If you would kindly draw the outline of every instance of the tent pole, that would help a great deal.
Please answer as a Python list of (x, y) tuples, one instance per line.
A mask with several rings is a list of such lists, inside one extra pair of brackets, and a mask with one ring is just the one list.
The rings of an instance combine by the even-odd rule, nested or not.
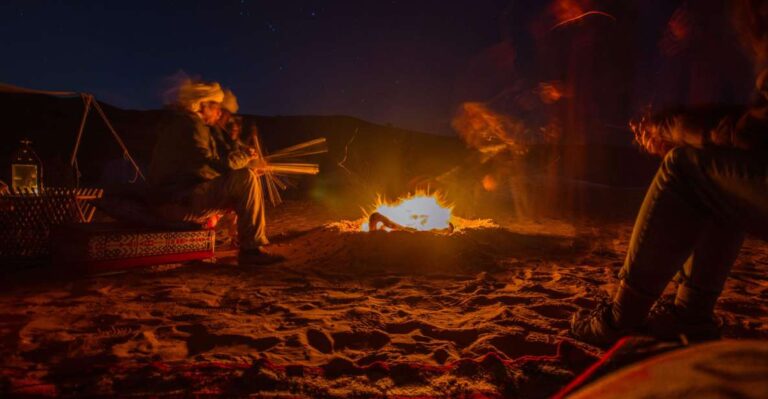
[(76, 162), (76, 158), (79, 148), (83, 134), (85, 125), (90, 109), (92, 100), (92, 96), (85, 94), (81, 94), (82, 98), (84, 102), (84, 110), (79, 127), (75, 145), (73, 152), (71, 156), (70, 165), (74, 166)]
[(105, 123), (120, 146), (124, 153), (124, 155), (130, 162), (134, 168), (136, 172), (142, 179), (142, 180), (146, 181), (146, 178), (133, 158), (130, 154), (125, 144), (120, 137), (113, 127), (100, 106), (99, 101), (94, 99), (93, 102), (94, 107), (100, 115), (102, 119)]
[(77, 136), (75, 145), (70, 160), (70, 164), (75, 170), (76, 187), (79, 187), (79, 181), (81, 176), (77, 159), (77, 155), (84, 131), (85, 124), (88, 116), (93, 98), (90, 94), (81, 93), (81, 97), (84, 103), (84, 109), (79, 128)]

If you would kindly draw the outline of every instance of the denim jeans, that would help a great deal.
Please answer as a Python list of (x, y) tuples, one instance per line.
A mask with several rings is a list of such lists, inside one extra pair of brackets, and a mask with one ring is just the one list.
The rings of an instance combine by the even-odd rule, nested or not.
[(192, 212), (202, 214), (212, 209), (233, 209), (237, 216), (237, 226), (240, 249), (254, 249), (269, 243), (266, 234), (264, 201), (259, 177), (248, 168), (244, 168), (228, 172), (209, 181), (196, 186), (189, 197)]
[(704, 292), (720, 293), (742, 244), (746, 232), (764, 238), (768, 237), (768, 154), (725, 148), (698, 149), (690, 147), (677, 147), (667, 154), (647, 192), (635, 224), (626, 259), (620, 276), (629, 286), (650, 297), (658, 298), (675, 274), (679, 272), (688, 286)]

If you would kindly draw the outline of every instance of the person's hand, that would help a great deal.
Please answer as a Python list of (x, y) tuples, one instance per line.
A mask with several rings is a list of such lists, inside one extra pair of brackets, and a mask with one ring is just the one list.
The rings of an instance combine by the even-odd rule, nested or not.
[(244, 167), (248, 165), (252, 158), (251, 156), (246, 153), (242, 151), (234, 151), (229, 154), (228, 157), (229, 166), (233, 169), (238, 169)]
[(668, 121), (657, 119), (647, 113), (638, 118), (630, 121), (630, 127), (635, 137), (636, 142), (649, 153), (654, 155), (663, 156), (675, 145), (669, 137)]
[(267, 169), (267, 164), (265, 160), (261, 158), (253, 158), (249, 163), (248, 165), (250, 169), (256, 172), (261, 175), (265, 173)]

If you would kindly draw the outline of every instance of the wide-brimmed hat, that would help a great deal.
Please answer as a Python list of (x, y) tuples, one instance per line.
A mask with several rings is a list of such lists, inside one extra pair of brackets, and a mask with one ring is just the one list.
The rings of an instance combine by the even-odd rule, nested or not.
[(239, 109), (239, 105), (236, 97), (232, 91), (228, 89), (224, 89), (224, 95), (222, 103), (221, 102), (221, 107), (226, 110), (233, 114), (237, 113)]
[(224, 99), (224, 92), (218, 82), (198, 82), (190, 80), (186, 80), (177, 87), (176, 102), (178, 105), (191, 111), (196, 112), (200, 110), (200, 104), (207, 102), (221, 103)]

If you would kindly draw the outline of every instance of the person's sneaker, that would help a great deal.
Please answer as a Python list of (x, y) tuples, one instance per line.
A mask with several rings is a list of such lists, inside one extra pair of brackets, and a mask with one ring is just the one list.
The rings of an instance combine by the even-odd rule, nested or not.
[(238, 263), (241, 265), (264, 265), (278, 263), (286, 260), (284, 256), (270, 253), (261, 248), (256, 249), (239, 250), (238, 258)]
[(612, 303), (609, 301), (604, 301), (595, 309), (591, 311), (585, 310), (581, 310), (574, 314), (571, 320), (571, 335), (582, 341), (601, 347), (606, 347), (612, 345), (622, 337), (631, 334), (633, 330), (617, 328), (614, 324), (612, 310)]
[(722, 322), (713, 316), (707, 319), (694, 321), (688, 320), (681, 316), (676, 306), (672, 303), (668, 301), (660, 301), (651, 309), (644, 329), (647, 334), (662, 340), (674, 340), (684, 336), (689, 341), (696, 342), (721, 339)]

